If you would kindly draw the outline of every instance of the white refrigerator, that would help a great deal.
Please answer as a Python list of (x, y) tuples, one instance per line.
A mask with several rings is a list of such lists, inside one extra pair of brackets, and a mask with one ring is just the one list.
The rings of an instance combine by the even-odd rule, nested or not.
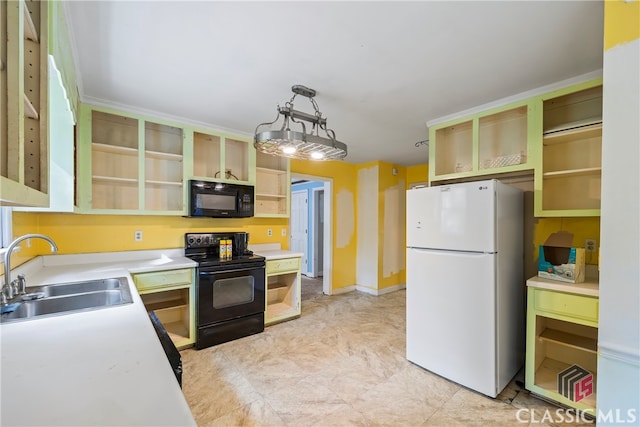
[(490, 397), (496, 397), (524, 364), (524, 328), (523, 235), (523, 195), (520, 189), (492, 180), (473, 182), (407, 190), (406, 348), (408, 360), (432, 372)]

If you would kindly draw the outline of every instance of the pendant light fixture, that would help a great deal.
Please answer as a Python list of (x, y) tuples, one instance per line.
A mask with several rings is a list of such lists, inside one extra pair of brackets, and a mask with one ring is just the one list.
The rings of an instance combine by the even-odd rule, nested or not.
[[(326, 127), (327, 120), (323, 117), (314, 99), (316, 91), (301, 85), (292, 86), (293, 97), (283, 107), (277, 106), (278, 115), (274, 121), (260, 124), (256, 128), (254, 140), (254, 146), (258, 151), (268, 154), (285, 157), (309, 160), (341, 160), (347, 155), (347, 146), (343, 143), (336, 140), (334, 131)], [(298, 94), (309, 99), (315, 110), (314, 114), (305, 113), (294, 109), (293, 101)], [(282, 117), (282, 125), (273, 130), (273, 126)], [(259, 131), (261, 127), (271, 127), (267, 130)], [(309, 130), (304, 122), (312, 124)], [(299, 128), (292, 131), (291, 126)], [(325, 135), (321, 137), (321, 131)]]

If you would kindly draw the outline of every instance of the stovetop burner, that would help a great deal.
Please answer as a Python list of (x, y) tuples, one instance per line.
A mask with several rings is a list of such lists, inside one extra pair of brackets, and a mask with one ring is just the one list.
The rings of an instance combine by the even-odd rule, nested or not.
[[(240, 232), (218, 233), (210, 232), (212, 233), (185, 233), (185, 256), (197, 262), (200, 267), (220, 267), (250, 264), (264, 264), (265, 258), (259, 255), (255, 255), (245, 247), (246, 243), (245, 234)], [(220, 257), (220, 248), (221, 242), (232, 242), (232, 257), (228, 258)]]

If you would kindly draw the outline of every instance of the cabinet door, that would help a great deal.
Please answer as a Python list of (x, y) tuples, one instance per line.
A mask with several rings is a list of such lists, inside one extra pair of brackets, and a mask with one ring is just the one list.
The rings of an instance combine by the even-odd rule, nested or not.
[(20, 1), (2, 2), (0, 17), (0, 59), (2, 63), (0, 70), (0, 91), (3, 95), (0, 104), (0, 204), (7, 205), (38, 206), (47, 206), (49, 201), (48, 194), (48, 110), (47, 106), (48, 98), (47, 83), (48, 67), (47, 59), (48, 27), (48, 2), (30, 1)]

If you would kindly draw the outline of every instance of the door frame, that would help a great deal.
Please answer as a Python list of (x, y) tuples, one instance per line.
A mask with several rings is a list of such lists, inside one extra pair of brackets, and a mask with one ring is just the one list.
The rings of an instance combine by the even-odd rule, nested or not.
[[(320, 217), (318, 208), (317, 208), (320, 195), (322, 193), (323, 207), (325, 200), (324, 191), (324, 186), (321, 188), (313, 188), (312, 191), (313, 205), (314, 209), (312, 211), (312, 224), (313, 232), (312, 243), (314, 259), (313, 260), (313, 269), (312, 273), (314, 277), (318, 277), (319, 275), (323, 275), (323, 269), (324, 265), (321, 265), (318, 261), (318, 257), (320, 252), (318, 249), (318, 243), (322, 237), (322, 239), (324, 248), (324, 229), (321, 234), (319, 231), (318, 222)], [(324, 250), (322, 256), (323, 264), (324, 264)], [(324, 216), (324, 206), (323, 208), (323, 218)]]
[[(304, 222), (306, 226), (305, 231), (305, 239), (301, 269), (301, 273), (306, 275), (309, 271), (308, 267), (309, 263), (309, 240), (310, 236), (309, 232), (309, 209), (308, 190), (296, 190), (291, 192), (291, 216), (293, 216), (293, 207), (294, 205), (293, 201), (294, 195), (303, 195), (306, 199), (306, 209), (304, 213)], [(290, 224), (289, 241), (289, 246), (291, 250), (292, 248), (293, 226), (294, 225)]]
[(333, 179), (325, 177), (296, 173), (291, 173), (291, 180), (296, 179), (301, 179), (310, 181), (323, 182), (324, 186), (324, 227), (323, 234), (324, 238), (323, 257), (323, 293), (327, 295), (332, 295), (332, 271), (333, 235), (333, 199), (332, 195), (333, 183)]

